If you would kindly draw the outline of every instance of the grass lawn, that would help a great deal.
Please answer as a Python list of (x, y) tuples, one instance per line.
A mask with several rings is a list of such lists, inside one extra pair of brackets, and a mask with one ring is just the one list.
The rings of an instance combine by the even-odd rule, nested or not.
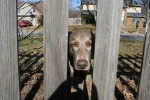
[(133, 40), (129, 39), (131, 40), (127, 39), (121, 39), (120, 42), (119, 53), (122, 54), (129, 54), (142, 53), (144, 44), (144, 41), (140, 40)]
[[(143, 51), (143, 47), (144, 41), (140, 40), (133, 40), (125, 39), (121, 39), (120, 42), (119, 53), (122, 54), (126, 54), (141, 53)], [(25, 52), (33, 52), (37, 50), (43, 51), (43, 37), (39, 37), (35, 36), (34, 37), (30, 37), (21, 41), (20, 43), (19, 41), (19, 51), (22, 52), (22, 51)]]
[[(35, 37), (30, 37), (19, 42), (19, 49), (20, 55), (19, 57), (23, 59), (19, 59), (20, 66), (19, 64), (19, 66), (22, 72), (22, 74), (20, 77), (20, 81), (22, 82), (26, 79), (25, 83), (23, 83), (21, 83), (26, 85), (22, 85), (21, 98), (26, 98), (25, 96), (31, 92), (36, 94), (34, 98), (41, 98), (38, 100), (42, 100), (44, 96), (43, 91), (44, 91), (44, 87), (42, 81), (43, 80), (39, 81), (43, 76), (43, 68), (44, 70), (43, 62), (44, 58), (43, 57), (43, 37), (37, 37), (33, 36)], [(137, 55), (137, 57), (131, 55), (134, 54), (141, 53), (143, 49), (143, 41), (137, 40), (135, 40), (121, 39), (120, 44), (120, 50), (119, 54), (121, 54), (121, 58), (119, 55), (119, 63), (117, 64), (120, 64), (118, 68), (119, 69), (121, 69), (117, 71), (124, 74), (117, 75), (116, 86), (117, 90), (122, 92), (119, 94), (115, 95), (118, 100), (124, 100), (124, 99), (119, 99), (120, 94), (126, 99), (125, 100), (136, 100), (135, 98), (135, 94), (138, 87), (136, 80), (139, 79), (140, 73), (136, 72), (136, 75), (135, 73), (131, 73), (129, 77), (128, 73), (130, 72), (134, 72), (137, 70), (135, 69), (141, 70), (141, 61), (142, 61), (139, 55)], [(34, 90), (29, 87), (35, 88), (35, 84), (38, 84), (36, 83), (40, 84), (38, 88), (40, 89), (37, 91)], [(88, 79), (88, 84), (92, 84), (92, 80), (90, 79)], [(128, 69), (127, 64), (129, 67), (131, 66), (131, 68), (129, 68)], [(130, 91), (131, 89), (132, 88), (132, 89), (134, 92)], [(23, 66), (22, 63), (22, 62), (24, 62)], [(25, 73), (29, 73), (29, 74), (25, 74)], [(31, 97), (34, 95), (30, 95)], [(35, 74), (30, 74), (32, 73), (34, 73)], [(32, 65), (32, 66), (29, 65), (33, 64)], [(134, 68), (132, 68), (133, 67), (134, 65)], [(25, 70), (28, 69), (30, 70)], [(132, 78), (135, 77), (137, 78)], [(90, 87), (89, 85), (88, 88)], [(138, 68), (137, 66), (138, 64)]]
[(35, 36), (31, 36), (31, 37), (24, 39), (21, 41), (19, 41), (19, 52), (28, 52), (26, 53), (32, 52), (36, 52), (40, 50), (41, 51), (43, 51), (43, 37)]
[(96, 28), (96, 27), (90, 24), (86, 25), (69, 25), (68, 29), (69, 31), (77, 29), (90, 29), (95, 30)]

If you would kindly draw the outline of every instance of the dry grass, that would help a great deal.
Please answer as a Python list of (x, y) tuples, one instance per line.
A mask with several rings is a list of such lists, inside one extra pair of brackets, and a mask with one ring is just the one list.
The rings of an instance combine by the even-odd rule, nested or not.
[(128, 54), (141, 53), (143, 51), (144, 41), (142, 40), (133, 40), (129, 39), (131, 40), (127, 39), (121, 39), (120, 41), (120, 45), (119, 50), (120, 54)]
[[(43, 52), (43, 37), (37, 37), (33, 36), (35, 37), (31, 37), (24, 40), (19, 43), (19, 49), (20, 53), (19, 58), (19, 66), (21, 70), (22, 74), (21, 72), (20, 78), (23, 85), (21, 85), (22, 87), (21, 96), (22, 100), (26, 99), (31, 100), (31, 98), (34, 100), (42, 100), (43, 98), (43, 94), (44, 90), (43, 85), (43, 79), (40, 77), (43, 77)], [(116, 89), (115, 96), (116, 100), (136, 100), (136, 97), (135, 99), (137, 92), (138, 84), (141, 68), (141, 58), (142, 58), (140, 53), (143, 51), (143, 41), (134, 40), (122, 39), (121, 38), (120, 45), (120, 53), (119, 58), (118, 71), (116, 83)], [(91, 95), (91, 89), (92, 79), (90, 75), (89, 78), (87, 81), (88, 88), (89, 88), (88, 92), (89, 98)], [(76, 28), (87, 28), (92, 26), (79, 26)], [(24, 70), (24, 69), (28, 69), (29, 70)]]

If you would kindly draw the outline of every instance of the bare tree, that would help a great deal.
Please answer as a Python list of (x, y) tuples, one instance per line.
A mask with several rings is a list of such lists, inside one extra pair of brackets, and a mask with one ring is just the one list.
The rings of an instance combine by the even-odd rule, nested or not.
[(80, 6), (74, 7), (73, 5), (73, 1), (75, 0), (69, 0), (69, 18), (73, 18), (77, 17), (77, 15), (80, 10)]
[(131, 6), (132, 6), (133, 0), (128, 0), (128, 5)]

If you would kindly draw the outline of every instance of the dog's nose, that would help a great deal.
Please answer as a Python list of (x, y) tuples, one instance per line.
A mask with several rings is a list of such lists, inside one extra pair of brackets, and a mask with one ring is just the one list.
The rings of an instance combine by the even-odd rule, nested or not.
[(77, 64), (78, 69), (86, 69), (87, 65), (88, 67), (88, 62), (85, 60), (79, 60), (78, 59)]
[(82, 60), (86, 59), (85, 58), (85, 56), (84, 55), (80, 55), (79, 59)]

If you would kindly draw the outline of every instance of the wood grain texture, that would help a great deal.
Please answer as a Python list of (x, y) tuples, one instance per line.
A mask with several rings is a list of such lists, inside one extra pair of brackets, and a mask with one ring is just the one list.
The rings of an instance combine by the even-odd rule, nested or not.
[(150, 100), (150, 18), (149, 21), (147, 25), (147, 32), (145, 38), (144, 53), (142, 67), (142, 72), (141, 76), (140, 85), (139, 84), (140, 88), (139, 86), (138, 100)]
[(63, 100), (65, 92), (64, 88), (64, 84), (67, 78), (67, 49), (68, 23), (68, 0), (45, 0), (44, 4), (45, 8), (45, 15), (44, 19), (45, 23), (45, 28), (44, 33), (45, 37), (44, 41), (45, 45), (45, 75), (44, 79), (45, 87), (45, 100), (49, 99), (50, 100)]
[(116, 77), (118, 60), (119, 43), (120, 37), (121, 22), (121, 18), (122, 4), (123, 4), (122, 0), (99, 0), (98, 3), (97, 21), (96, 32), (95, 54), (94, 62), (93, 81), (92, 100), (113, 100), (114, 98), (115, 81)]
[(0, 14), (1, 12), (0, 19), (0, 100), (20, 100), (19, 84), (18, 69), (18, 61), (17, 44), (17, 24), (16, 7), (16, 0), (0, 0)]

